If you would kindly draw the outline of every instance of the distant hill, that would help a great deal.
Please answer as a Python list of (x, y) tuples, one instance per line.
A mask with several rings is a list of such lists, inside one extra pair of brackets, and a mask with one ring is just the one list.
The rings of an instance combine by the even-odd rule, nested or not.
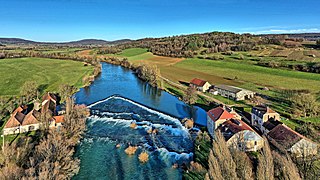
[(260, 36), (288, 36), (288, 38), (294, 38), (298, 39), (301, 38), (308, 41), (315, 41), (319, 39), (320, 39), (320, 33), (300, 33), (296, 34), (269, 34), (257, 35)]
[(0, 38), (0, 44), (37, 44), (37, 42), (29, 40), (22, 39), (18, 38)]
[(100, 46), (107, 45), (113, 45), (130, 42), (132, 40), (128, 39), (125, 39), (113, 41), (108, 41), (97, 39), (85, 39), (76, 41), (64, 42), (58, 43), (60, 42), (39, 42), (28, 40), (23, 39), (19, 38), (0, 38), (0, 44), (5, 44), (10, 45), (14, 44), (21, 45), (21, 44), (28, 45), (53, 45), (78, 46), (98, 45), (102, 45)]

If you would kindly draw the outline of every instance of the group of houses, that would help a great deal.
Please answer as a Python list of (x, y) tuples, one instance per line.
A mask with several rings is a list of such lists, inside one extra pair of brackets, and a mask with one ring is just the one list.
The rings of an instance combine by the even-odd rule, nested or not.
[(284, 124), (281, 120), (280, 115), (276, 112), (270, 108), (264, 105), (259, 105), (252, 108), (251, 115), (251, 125), (255, 127), (260, 130), (262, 134), (266, 136), (271, 144), (279, 148), (285, 149), (287, 151), (297, 156), (313, 154), (317, 154), (317, 143), (313, 142), (309, 139), (300, 134)]
[(243, 151), (256, 151), (260, 149), (264, 146), (264, 140), (261, 135), (265, 136), (271, 144), (278, 148), (283, 149), (297, 156), (308, 155), (317, 153), (317, 149), (318, 145), (302, 135), (293, 130), (281, 122), (280, 115), (265, 105), (258, 105), (252, 108), (251, 117), (251, 122), (248, 124), (243, 121), (241, 116), (231, 108), (226, 106), (220, 106), (210, 110), (207, 113), (207, 128), (211, 137), (214, 138), (215, 132), (219, 130), (224, 137), (228, 145)]
[[(57, 106), (57, 98), (54, 94), (48, 93), (43, 96), (42, 102), (36, 102), (32, 104), (26, 105), (22, 105), (15, 109), (6, 123), (3, 129), (3, 135), (23, 133), (38, 130), (42, 124), (47, 123), (50, 128), (55, 128), (59, 127), (63, 124), (64, 120), (64, 115), (58, 115), (56, 110)], [(47, 120), (49, 122), (43, 122)]]
[(215, 95), (219, 95), (236, 101), (242, 101), (240, 100), (250, 99), (254, 97), (256, 93), (245, 89), (233, 86), (225, 85), (212, 85), (208, 82), (207, 81), (196, 78), (193, 78), (190, 83), (190, 87), (192, 87), (202, 92), (207, 92), (211, 93)]
[(256, 151), (262, 148), (264, 143), (263, 138), (248, 125), (241, 120), (241, 116), (237, 113), (230, 107), (225, 106), (223, 107), (219, 107), (212, 109), (207, 112), (207, 127), (209, 134), (213, 139), (215, 135), (215, 131), (219, 130), (224, 137), (226, 141), (228, 146), (231, 146), (242, 151)]

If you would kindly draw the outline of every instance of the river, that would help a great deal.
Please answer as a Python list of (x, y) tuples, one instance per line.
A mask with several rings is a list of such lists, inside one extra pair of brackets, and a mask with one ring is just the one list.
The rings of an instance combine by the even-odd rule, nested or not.
[[(76, 103), (90, 105), (91, 115), (87, 121), (87, 130), (77, 150), (76, 156), (80, 158), (81, 161), (79, 174), (73, 179), (182, 179), (181, 168), (173, 168), (173, 164), (177, 164), (181, 167), (191, 161), (193, 157), (193, 146), (192, 139), (187, 129), (182, 126), (179, 120), (186, 117), (194, 119), (197, 124), (202, 125), (206, 125), (206, 112), (202, 109), (198, 107), (190, 107), (171, 94), (153, 87), (142, 81), (130, 70), (120, 66), (102, 63), (102, 72), (89, 87), (83, 88), (75, 95)], [(140, 146), (136, 154), (129, 157), (124, 151), (128, 144)], [(138, 154), (144, 151), (149, 153), (149, 160), (146, 164), (139, 163)], [(133, 121), (138, 125), (135, 129), (129, 127)], [(154, 134), (149, 132), (156, 129), (157, 132)], [(119, 143), (120, 147), (116, 147)]]

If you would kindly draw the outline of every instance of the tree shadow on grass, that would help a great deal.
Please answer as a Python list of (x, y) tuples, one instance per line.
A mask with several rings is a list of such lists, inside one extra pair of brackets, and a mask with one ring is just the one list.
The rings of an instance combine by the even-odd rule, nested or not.
[(41, 84), (38, 88), (38, 89), (41, 95), (42, 94), (43, 94), (47, 88), (48, 88), (49, 84)]
[(180, 84), (187, 86), (191, 85), (190, 84), (189, 82), (179, 81)]

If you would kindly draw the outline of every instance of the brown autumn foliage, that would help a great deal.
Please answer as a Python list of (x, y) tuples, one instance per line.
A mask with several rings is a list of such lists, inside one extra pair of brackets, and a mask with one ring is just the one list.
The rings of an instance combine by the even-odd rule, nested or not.
[(88, 109), (84, 106), (76, 106), (72, 103), (70, 111), (64, 118), (65, 122), (59, 129), (54, 129), (48, 130), (48, 133), (38, 133), (38, 137), (42, 137), (40, 141), (36, 140), (30, 140), (30, 138), (24, 138), (18, 139), (12, 146), (6, 145), (4, 153), (5, 160), (0, 165), (0, 173), (3, 174), (3, 179), (71, 179), (79, 170), (80, 160), (74, 157), (75, 147), (78, 143), (85, 129), (85, 120), (88, 115)]
[(234, 149), (231, 150), (233, 158), (233, 159), (236, 165), (236, 169), (237, 175), (239, 178), (239, 179), (248, 180), (253, 180), (253, 169), (251, 161), (245, 152)]
[(274, 161), (274, 174), (277, 179), (290, 180), (294, 179), (297, 180), (301, 180), (298, 169), (297, 168), (293, 161), (291, 159), (289, 155), (280, 155), (278, 152), (274, 151), (272, 153)]
[(192, 171), (199, 173), (205, 173), (206, 171), (206, 170), (201, 164), (197, 162), (191, 161), (190, 163), (189, 170)]
[(220, 131), (218, 131), (215, 136), (215, 140), (214, 140), (212, 149), (209, 156), (209, 168), (207, 177), (210, 179), (220, 179), (222, 175), (224, 179), (229, 180), (234, 180), (238, 179), (236, 171), (236, 165), (231, 154), (223, 136)]
[(138, 67), (137, 66), (136, 72), (139, 78), (140, 78), (145, 81), (146, 81), (152, 86), (161, 88), (162, 86), (162, 81), (160, 71), (160, 69), (155, 65), (154, 65), (143, 64)]
[(142, 163), (146, 163), (149, 159), (149, 154), (146, 152), (142, 152), (138, 157), (139, 161)]
[(258, 165), (256, 175), (256, 179), (261, 180), (273, 180), (274, 178), (274, 167), (273, 158), (269, 144), (266, 138), (264, 139), (264, 143), (265, 143), (261, 153), (258, 157)]
[(135, 129), (137, 128), (137, 124), (134, 122), (133, 122), (130, 124), (130, 128)]
[(190, 129), (194, 127), (194, 121), (192, 119), (188, 119), (186, 118), (182, 120), (182, 121), (184, 125), (187, 129)]
[(137, 146), (129, 146), (126, 150), (125, 148), (125, 153), (129, 155), (134, 155), (136, 151), (138, 148)]
[(196, 101), (196, 97), (197, 99), (196, 94), (196, 89), (192, 87), (188, 87), (183, 97), (183, 101), (187, 103), (188, 104), (194, 104)]

